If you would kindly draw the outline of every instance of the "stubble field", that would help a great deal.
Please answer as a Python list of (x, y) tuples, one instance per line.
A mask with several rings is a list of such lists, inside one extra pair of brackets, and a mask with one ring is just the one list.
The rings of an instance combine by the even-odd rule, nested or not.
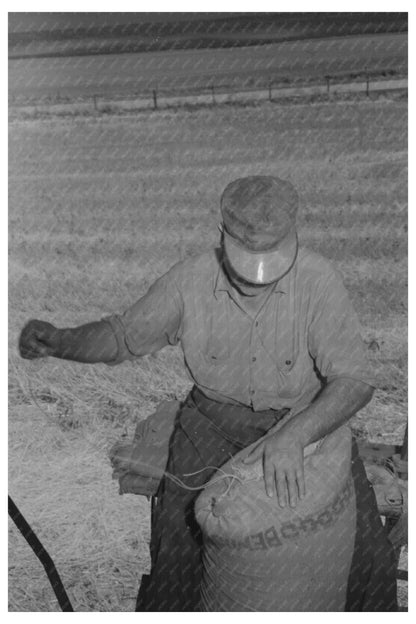
[[(407, 340), (407, 101), (381, 98), (377, 100), (219, 107), (123, 115), (18, 119), (10, 121), (9, 148), (9, 307), (10, 329), (9, 492), (54, 558), (76, 611), (133, 611), (138, 581), (148, 564), (149, 503), (131, 495), (119, 497), (106, 454), (112, 443), (124, 433), (132, 433), (136, 421), (148, 415), (162, 398), (183, 398), (190, 387), (178, 349), (168, 348), (159, 354), (115, 367), (81, 365), (53, 359), (29, 363), (18, 358), (16, 347), (19, 330), (29, 318), (43, 318), (61, 327), (77, 325), (125, 308), (144, 293), (150, 284), (179, 259), (201, 252), (218, 242), (219, 195), (231, 179), (250, 174), (274, 174), (291, 180), (300, 192), (299, 234), (301, 243), (327, 256), (342, 273), (361, 320), (371, 362), (379, 377), (379, 387), (371, 404), (352, 420), (356, 434), (375, 441), (401, 443), (406, 421)], [(54, 611), (58, 608), (41, 565), (10, 523), (10, 611)]]
[(279, 86), (320, 82), (325, 84), (325, 75), (331, 75), (335, 81), (360, 76), (363, 81), (367, 72), (375, 79), (390, 76), (407, 76), (407, 58), (408, 40), (407, 33), (384, 33), (380, 34), (289, 41), (242, 47), (194, 49), (191, 53), (188, 49), (126, 54), (103, 54), (69, 57), (56, 55), (40, 58), (9, 59), (8, 67), (9, 87), (9, 100), (15, 104), (81, 100), (97, 96), (106, 98), (126, 95), (147, 97), (154, 88), (165, 95), (196, 93), (215, 87), (215, 92), (265, 88), (270, 82)]

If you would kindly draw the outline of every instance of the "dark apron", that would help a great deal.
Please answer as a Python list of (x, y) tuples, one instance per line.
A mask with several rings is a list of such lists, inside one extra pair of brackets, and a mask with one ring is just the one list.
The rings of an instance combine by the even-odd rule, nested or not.
[[(150, 550), (151, 556), (151, 574), (143, 576), (136, 604), (136, 611), (165, 612), (200, 611), (200, 585), (202, 577), (202, 535), (194, 517), (194, 502), (201, 489), (186, 490), (166, 476), (161, 483), (153, 516)], [(198, 488), (209, 480), (218, 468), (238, 452), (260, 438), (287, 413), (288, 409), (254, 412), (248, 407), (219, 403), (207, 398), (195, 387), (179, 410), (175, 429), (171, 439), (167, 472), (180, 478), (188, 487)], [(353, 447), (352, 469), (357, 501), (357, 527), (354, 552), (347, 596), (346, 611), (397, 611), (396, 601), (395, 556), (379, 516), (374, 496), (354, 442)]]

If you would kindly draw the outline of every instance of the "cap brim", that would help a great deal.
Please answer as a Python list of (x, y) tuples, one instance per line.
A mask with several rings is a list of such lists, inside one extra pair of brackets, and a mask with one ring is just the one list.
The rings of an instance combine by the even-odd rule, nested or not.
[(296, 258), (298, 245), (296, 232), (294, 228), (279, 244), (278, 248), (272, 251), (264, 252), (255, 252), (247, 250), (224, 230), (224, 246), (227, 257), (232, 267), (238, 275), (247, 281), (256, 284), (267, 284), (278, 280), (289, 271)]

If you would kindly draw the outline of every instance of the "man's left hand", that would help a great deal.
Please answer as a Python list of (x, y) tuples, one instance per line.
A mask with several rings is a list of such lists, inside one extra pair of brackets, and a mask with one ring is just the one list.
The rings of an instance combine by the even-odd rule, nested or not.
[(247, 464), (251, 464), (260, 459), (264, 460), (263, 465), (266, 493), (270, 498), (276, 492), (280, 506), (285, 507), (289, 503), (291, 507), (296, 507), (298, 500), (304, 497), (306, 493), (304, 473), (304, 460), (303, 447), (297, 439), (282, 432), (277, 432), (266, 437), (243, 461)]

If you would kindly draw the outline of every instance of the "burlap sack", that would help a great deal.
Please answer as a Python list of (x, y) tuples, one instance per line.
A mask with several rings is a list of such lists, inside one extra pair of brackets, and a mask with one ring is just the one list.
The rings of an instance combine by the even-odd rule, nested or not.
[[(353, 553), (356, 519), (355, 498), (351, 472), (351, 435), (348, 427), (342, 427), (327, 437), (305, 457), (306, 497), (294, 508), (280, 508), (275, 497), (269, 499), (265, 492), (262, 466), (260, 461), (250, 466), (242, 464), (240, 456), (247, 455), (245, 450), (225, 464), (211, 480), (211, 484), (199, 496), (196, 502), (196, 516), (204, 535), (202, 598), (202, 609), (208, 611), (344, 611), (347, 583)], [(224, 473), (233, 476), (218, 479)]]

